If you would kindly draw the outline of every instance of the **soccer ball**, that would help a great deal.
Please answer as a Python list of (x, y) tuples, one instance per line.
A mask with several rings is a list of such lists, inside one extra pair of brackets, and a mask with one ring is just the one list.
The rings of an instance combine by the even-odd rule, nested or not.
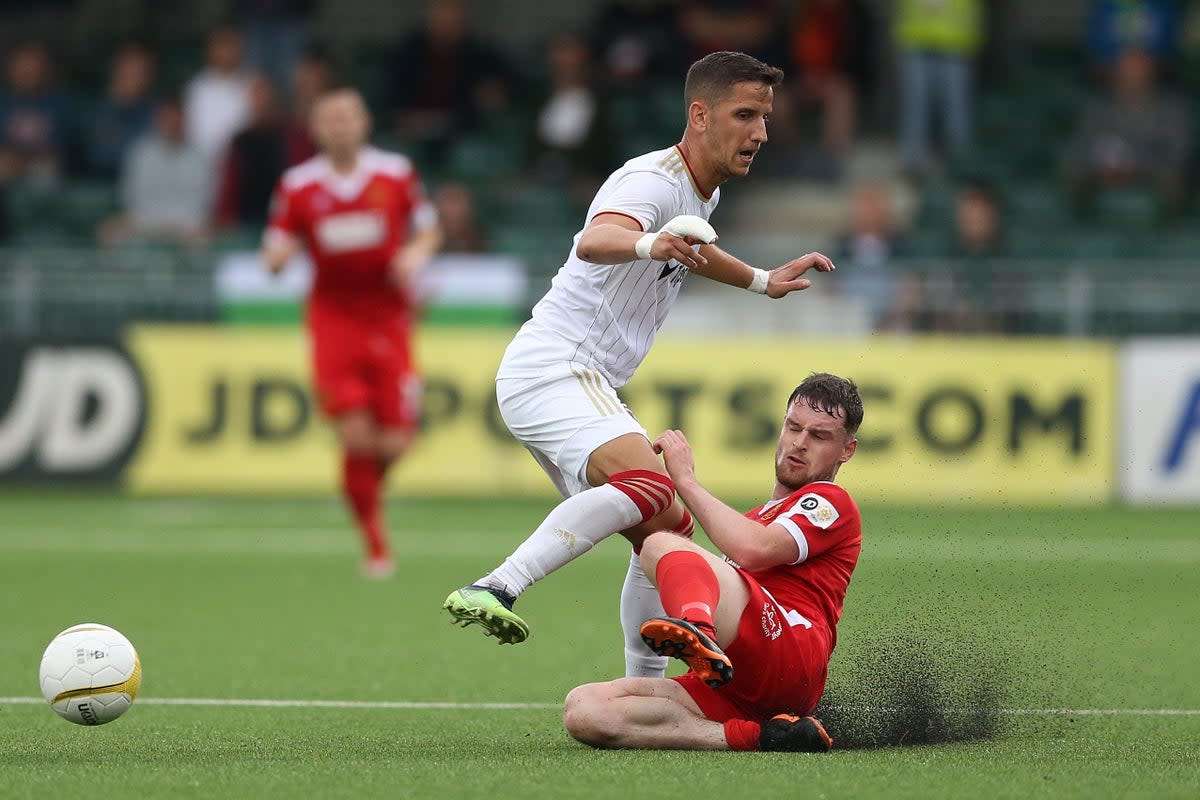
[(55, 712), (69, 721), (83, 725), (100, 725), (116, 719), (130, 707), (136, 697), (141, 681), (141, 666), (137, 653), (128, 639), (116, 630), (98, 623), (83, 623), (64, 630), (51, 641), (41, 660), (39, 676), (42, 693)]

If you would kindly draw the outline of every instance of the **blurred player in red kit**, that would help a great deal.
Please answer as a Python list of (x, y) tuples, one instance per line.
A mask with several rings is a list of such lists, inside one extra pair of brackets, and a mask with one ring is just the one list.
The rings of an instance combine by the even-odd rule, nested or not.
[(310, 343), (311, 366), (319, 404), (333, 424), (343, 450), (342, 489), (364, 538), (367, 555), (363, 570), (369, 577), (386, 577), (394, 569), (382, 514), (381, 488), (388, 466), (405, 453), (417, 429), (421, 383), (411, 352), (411, 334), (416, 312), (415, 281), (440, 246), (441, 236), (435, 211), (411, 162), (404, 156), (367, 146), (370, 118), (362, 97), (355, 89), (336, 88), (324, 93), (314, 104), (311, 117), (312, 133), (322, 152), (285, 172), (276, 190), (262, 252), (269, 269), (277, 274), (300, 249), (307, 250), (316, 269), (306, 314)]
[(683, 659), (691, 669), (674, 679), (634, 677), (576, 687), (565, 700), (564, 723), (573, 738), (596, 747), (710, 750), (828, 751), (833, 741), (812, 715), (823, 692), (845, 595), (861, 549), (861, 517), (849, 493), (833, 482), (840, 466), (853, 456), (864, 409), (855, 383), (826, 373), (810, 374), (791, 394), (775, 457), (776, 484), (769, 501), (744, 515), (719, 501), (697, 481), (691, 447), (679, 431), (666, 431), (654, 442), (680, 495), (724, 559), (669, 531), (648, 536), (640, 556), (645, 573), (655, 581), (667, 616), (649, 619), (641, 627), (642, 638), (654, 652)]

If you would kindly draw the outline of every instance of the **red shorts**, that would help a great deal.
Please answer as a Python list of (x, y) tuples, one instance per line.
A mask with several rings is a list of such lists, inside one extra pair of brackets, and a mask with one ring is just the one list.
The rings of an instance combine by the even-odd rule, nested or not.
[(789, 625), (781, 608), (765, 594), (760, 584), (743, 570), (738, 571), (750, 590), (750, 599), (740, 619), (737, 637), (725, 650), (734, 667), (734, 678), (726, 685), (713, 690), (692, 672), (675, 677), (696, 703), (707, 719), (721, 722), (734, 718), (762, 721), (780, 713), (812, 714), (824, 690), (831, 647), (831, 638), (827, 629), (819, 623), (813, 623), (811, 628)]
[(323, 413), (334, 418), (356, 409), (368, 409), (381, 427), (414, 430), (419, 421), (420, 378), (412, 359), (410, 326), (403, 318), (380, 321), (364, 322), (310, 309), (309, 316), (312, 368), (317, 398)]

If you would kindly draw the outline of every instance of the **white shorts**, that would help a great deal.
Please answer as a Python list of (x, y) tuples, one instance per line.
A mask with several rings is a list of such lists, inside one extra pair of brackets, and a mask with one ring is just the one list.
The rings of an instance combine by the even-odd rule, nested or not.
[(526, 446), (563, 495), (569, 497), (591, 488), (586, 476), (588, 461), (593, 452), (606, 443), (629, 433), (637, 433), (648, 438), (646, 431), (623, 404), (614, 390), (599, 372), (576, 364), (561, 362), (547, 366), (544, 373), (536, 377), (498, 377), (496, 383), (497, 399), (502, 418), (513, 436)]

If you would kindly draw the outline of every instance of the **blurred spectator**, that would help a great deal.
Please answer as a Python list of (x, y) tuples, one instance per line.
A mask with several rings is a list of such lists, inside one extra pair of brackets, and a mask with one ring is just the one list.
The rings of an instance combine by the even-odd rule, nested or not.
[(676, 82), (688, 66), (677, 26), (674, 0), (610, 0), (595, 15), (587, 29), (593, 32), (591, 46), (606, 81), (627, 86), (648, 83)]
[(739, 50), (771, 64), (782, 64), (782, 21), (772, 0), (692, 0), (679, 5), (679, 26), (689, 47), (685, 57), (690, 62), (721, 50)]
[(252, 80), (250, 93), (251, 117), (249, 125), (235, 136), (227, 149), (222, 166), (214, 216), (216, 223), (224, 227), (265, 227), (272, 193), (284, 169), (312, 156), (310, 139), (288, 136), (292, 129), (277, 102), (273, 84), (264, 74)]
[(897, 223), (891, 197), (886, 187), (876, 184), (859, 186), (853, 193), (850, 226), (839, 238), (832, 254), (835, 262), (849, 267), (838, 281), (839, 290), (849, 296), (859, 299), (867, 304), (873, 327), (878, 328), (894, 324), (898, 320), (893, 313), (897, 284), (893, 261), (905, 253), (905, 237)]
[(1015, 317), (1019, 308), (1017, 289), (1007, 271), (994, 259), (1002, 259), (1009, 254), (999, 199), (991, 186), (983, 182), (965, 185), (958, 193), (955, 204), (954, 233), (950, 255), (959, 260), (954, 276), (943, 286), (944, 294), (932, 296), (936, 317), (935, 327), (942, 330), (973, 332), (1006, 332), (1014, 330)]
[(407, 37), (398, 48), (394, 60), (390, 111), (394, 116), (397, 133), (413, 142), (443, 147), (455, 136), (476, 126), (490, 115), (508, 109), (513, 89), (513, 73), (499, 52), (472, 33), (464, 0), (430, 0), (422, 27)]
[(62, 171), (69, 131), (69, 106), (66, 98), (54, 85), (51, 55), (46, 45), (39, 41), (28, 41), (18, 45), (9, 53), (5, 67), (5, 85), (0, 92), (0, 182), (27, 178), (35, 185), (48, 189), (56, 185)]
[(204, 69), (189, 81), (184, 92), (184, 108), (189, 142), (214, 163), (218, 160), (232, 136), (246, 124), (249, 118), (249, 91), (251, 76), (243, 67), (243, 42), (241, 33), (233, 27), (219, 26), (209, 34), (206, 44), (206, 63)]
[(309, 45), (303, 52), (291, 70), (289, 82), (291, 96), (290, 101), (296, 117), (303, 120), (306, 128), (310, 111), (317, 98), (334, 85), (335, 71), (331, 60), (325, 49), (318, 45)]
[(1167, 212), (1179, 211), (1186, 198), (1186, 172), (1193, 143), (1189, 112), (1183, 100), (1158, 89), (1155, 62), (1141, 50), (1129, 50), (1122, 53), (1115, 64), (1109, 96), (1092, 101), (1085, 107), (1078, 129), (1066, 155), (1065, 169), (1067, 178), (1082, 210), (1088, 210), (1098, 188), (1143, 185), (1156, 189)]
[(571, 33), (558, 33), (552, 37), (546, 52), (547, 68), (550, 84), (544, 98), (537, 102), (534, 130), (531, 141), (534, 148), (532, 160), (535, 175), (549, 182), (570, 185), (576, 193), (590, 197), (612, 166), (612, 135), (593, 79), (591, 55), (587, 43), (581, 36)]
[(116, 179), (124, 157), (130, 146), (150, 129), (154, 111), (153, 91), (156, 71), (155, 56), (144, 43), (133, 41), (121, 45), (112, 56), (109, 80), (106, 93), (95, 105), (81, 127), (84, 165), (88, 173), (94, 177)]
[(133, 145), (127, 154), (120, 180), (121, 216), (103, 223), (99, 235), (105, 244), (116, 244), (131, 239), (152, 240), (161, 239), (174, 242), (199, 243), (205, 240), (212, 197), (212, 176), (208, 158), (186, 138), (184, 112), (178, 99), (161, 102), (155, 110), (153, 129)]
[(931, 169), (932, 140), (930, 118), (937, 110), (948, 150), (954, 154), (962, 153), (969, 144), (971, 136), (973, 61), (982, 44), (983, 0), (897, 0), (893, 33), (900, 55), (900, 120), (902, 153), (906, 170), (913, 178), (923, 179)]
[(1168, 65), (1175, 57), (1179, 22), (1178, 5), (1170, 0), (1092, 0), (1087, 22), (1087, 42), (1090, 59), (1104, 77), (1115, 66), (1121, 53), (1131, 48), (1145, 52), (1161, 65)]
[(232, 10), (244, 36), (247, 66), (254, 71), (265, 74), (272, 80), (277, 88), (284, 88), (288, 83), (306, 42), (308, 21), (315, 5), (314, 0), (234, 0)]
[(1008, 250), (1002, 226), (1002, 216), (998, 199), (993, 189), (985, 183), (972, 183), (962, 188), (958, 193), (955, 204), (955, 226), (951, 254), (958, 258), (989, 258), (1007, 255)]
[(678, 26), (689, 46), (685, 58), (690, 62), (714, 52), (727, 50), (742, 51), (773, 65), (783, 61), (781, 32), (783, 28), (773, 0), (688, 0), (679, 4)]
[(795, 127), (796, 120), (805, 117), (812, 106), (820, 107), (823, 171), (836, 176), (839, 163), (852, 145), (860, 99), (869, 89), (875, 48), (872, 19), (862, 0), (805, 0), (798, 5), (788, 30), (790, 76), (783, 86), (782, 106), (797, 106), (786, 110), (790, 127)]
[(298, 163), (317, 154), (317, 147), (311, 133), (310, 118), (312, 108), (317, 98), (334, 85), (334, 69), (331, 61), (323, 48), (310, 44), (292, 69), (290, 85), (290, 105), (285, 124), (290, 164)]
[(468, 186), (457, 182), (447, 182), (438, 187), (433, 199), (438, 211), (438, 218), (442, 228), (443, 242), (442, 251), (448, 253), (478, 253), (487, 251), (487, 237), (485, 231), (479, 225), (476, 213), (474, 199)]

